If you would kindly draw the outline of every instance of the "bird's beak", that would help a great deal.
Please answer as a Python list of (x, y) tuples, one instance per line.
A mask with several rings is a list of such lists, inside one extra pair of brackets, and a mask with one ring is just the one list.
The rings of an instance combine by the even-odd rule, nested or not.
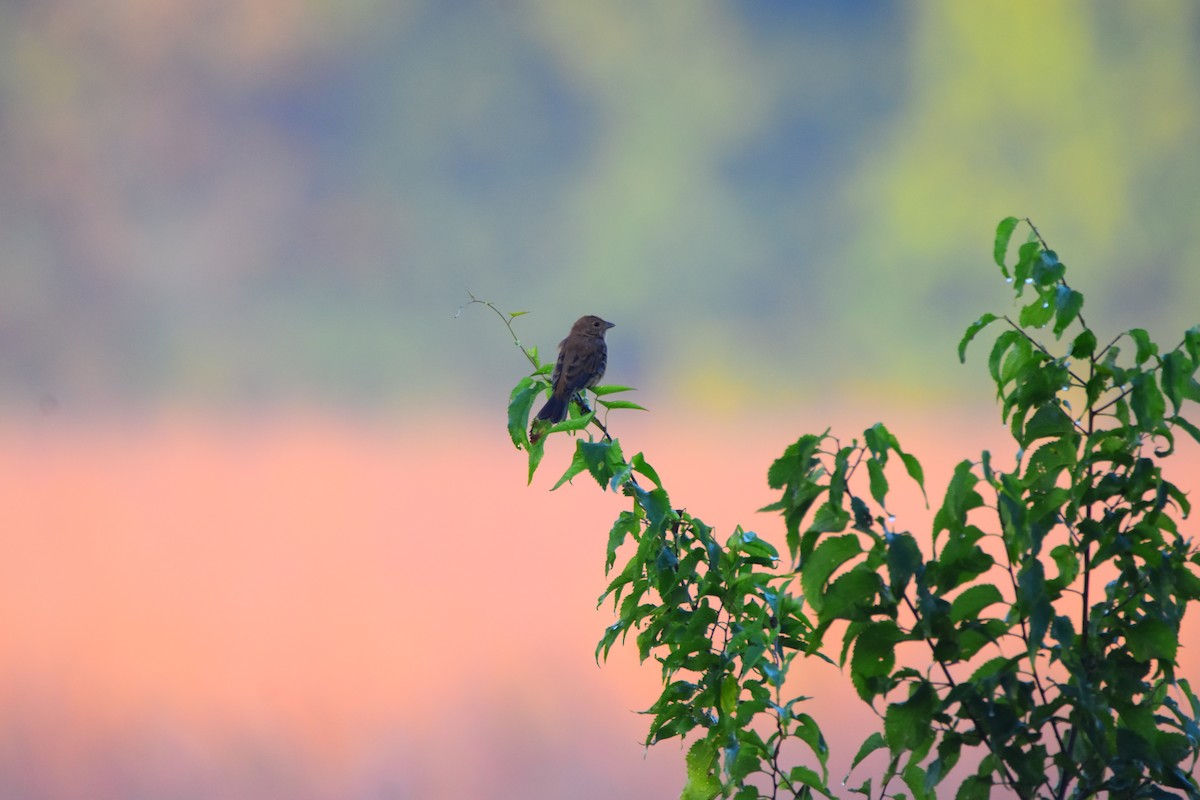
[(606, 329), (609, 329), (615, 327), (614, 323), (609, 322), (605, 321)]

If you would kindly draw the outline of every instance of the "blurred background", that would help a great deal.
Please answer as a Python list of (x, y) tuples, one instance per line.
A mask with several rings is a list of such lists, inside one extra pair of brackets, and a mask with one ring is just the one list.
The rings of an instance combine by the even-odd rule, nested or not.
[[(598, 610), (605, 534), (622, 502), (585, 484), (546, 493), (571, 454), (569, 441), (553, 442), (533, 488), (503, 429), (508, 390), (529, 369), (498, 318), (469, 294), (521, 316), (516, 333), (549, 357), (574, 318), (589, 312), (611, 319), (609, 381), (633, 385), (650, 414), (614, 414), (609, 427), (663, 473), (674, 501), (728, 531), (738, 522), (776, 536), (764, 470), (798, 433), (887, 422), (926, 464), (936, 494), (957, 459), (1004, 445), (979, 349), (964, 368), (954, 354), (962, 329), (986, 310), (1008, 310), (1010, 293), (990, 258), (994, 225), (1007, 214), (1032, 217), (1088, 300), (1083, 313), (1101, 331), (1141, 325), (1169, 346), (1196, 320), (1200, 283), (1200, 7), (1185, 0), (1124, 4), (783, 2), (699, 3), (142, 0), (2, 0), (0, 15), (0, 544), (0, 798), (255, 797), (665, 797), (679, 790), (684, 760), (673, 743), (644, 756), (639, 743), (659, 677), (624, 650), (598, 670), (591, 649), (609, 615)], [(843, 769), (864, 734), (843, 711), (827, 724)], [(1174, 480), (1195, 489), (1195, 458)]]

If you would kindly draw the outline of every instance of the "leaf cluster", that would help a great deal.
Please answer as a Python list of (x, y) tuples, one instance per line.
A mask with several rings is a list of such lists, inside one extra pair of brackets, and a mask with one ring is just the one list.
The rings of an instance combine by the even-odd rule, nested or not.
[[(998, 790), (1019, 798), (1200, 798), (1200, 698), (1175, 669), (1186, 610), (1200, 598), (1200, 553), (1179, 527), (1192, 509), (1186, 493), (1164, 476), (1163, 463), (1181, 434), (1200, 441), (1200, 429), (1183, 415), (1187, 403), (1200, 401), (1200, 325), (1168, 350), (1139, 328), (1120, 333), (1104, 344), (1084, 319), (1084, 296), (1066, 282), (1066, 267), (1029, 221), (1009, 217), (998, 225), (993, 256), (1019, 307), (1015, 314), (985, 314), (968, 327), (958, 347), (960, 361), (983, 331), (999, 325), (986, 362), (1015, 448), (1015, 465), (1003, 470), (987, 451), (958, 463), (924, 535), (899, 529), (887, 503), (898, 469), (925, 495), (924, 469), (884, 424), (875, 424), (846, 445), (827, 431), (801, 436), (768, 468), (767, 481), (779, 498), (763, 510), (781, 514), (786, 528), (786, 560), (771, 543), (739, 527), (723, 540), (697, 517), (671, 504), (661, 479), (640, 452), (627, 460), (615, 438), (576, 440), (574, 458), (555, 488), (582, 472), (631, 501), (609, 531), (605, 566), (611, 580), (600, 598), (617, 615), (596, 646), (598, 659), (632, 635), (640, 657), (660, 664), (664, 690), (651, 708), (647, 743), (691, 736), (683, 798), (831, 797), (826, 740), (787, 676), (798, 658), (817, 657), (837, 664), (881, 721), (859, 746), (852, 770), (879, 752), (886, 766), (847, 791), (867, 797), (933, 798), (952, 772), (959, 777), (954, 797), (975, 800)], [(544, 452), (525, 435), (525, 424), (548, 371), (533, 355), (534, 371), (510, 396), (509, 430), (515, 444), (527, 450), (531, 477)], [(585, 430), (596, 414), (576, 410), (550, 433)], [(1013, 236), (1023, 224), (1029, 232), (1009, 264)]]

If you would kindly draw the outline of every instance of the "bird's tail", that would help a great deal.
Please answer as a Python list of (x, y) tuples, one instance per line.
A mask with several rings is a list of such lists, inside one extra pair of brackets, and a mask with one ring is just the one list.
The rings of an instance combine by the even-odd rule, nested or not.
[(557, 423), (563, 420), (566, 415), (567, 407), (567, 400), (552, 395), (536, 416), (536, 419), (548, 420), (552, 423)]

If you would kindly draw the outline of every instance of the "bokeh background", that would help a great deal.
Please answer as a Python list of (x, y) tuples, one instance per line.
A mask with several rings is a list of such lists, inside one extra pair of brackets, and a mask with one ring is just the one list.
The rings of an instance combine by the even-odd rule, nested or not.
[[(1171, 345), (1196, 320), (1200, 287), (1200, 7), (1185, 0), (1102, 5), (1082, 2), (736, 3), (132, 0), (3, 0), (0, 4), (0, 707), (0, 796), (7, 798), (250, 797), (458, 798), (671, 797), (683, 779), (682, 751), (668, 743), (645, 755), (639, 745), (658, 672), (623, 650), (598, 669), (591, 650), (609, 614), (597, 609), (606, 529), (622, 503), (583, 482), (547, 493), (571, 446), (554, 441), (532, 487), (503, 429), (506, 394), (528, 367), (491, 310), (465, 302), (473, 295), (521, 316), (517, 335), (547, 354), (581, 313), (614, 320), (609, 375), (651, 410), (609, 418), (628, 451), (644, 450), (680, 504), (727, 531), (739, 522), (773, 536), (765, 467), (797, 434), (833, 426), (847, 435), (882, 418), (925, 463), (935, 494), (957, 459), (1005, 446), (979, 355), (962, 367), (953, 352), (963, 328), (984, 311), (1008, 308), (1008, 291), (990, 258), (994, 224), (1006, 215), (1032, 216), (1088, 299), (1084, 312), (1101, 331), (1139, 325)], [(866, 731), (837, 673), (812, 673), (841, 770)], [(1185, 449), (1174, 477), (1186, 489), (1200, 484), (1194, 449)], [(1200, 680), (1194, 635), (1184, 653), (1184, 674)], [(919, 533), (928, 515), (916, 502), (902, 510)]]

